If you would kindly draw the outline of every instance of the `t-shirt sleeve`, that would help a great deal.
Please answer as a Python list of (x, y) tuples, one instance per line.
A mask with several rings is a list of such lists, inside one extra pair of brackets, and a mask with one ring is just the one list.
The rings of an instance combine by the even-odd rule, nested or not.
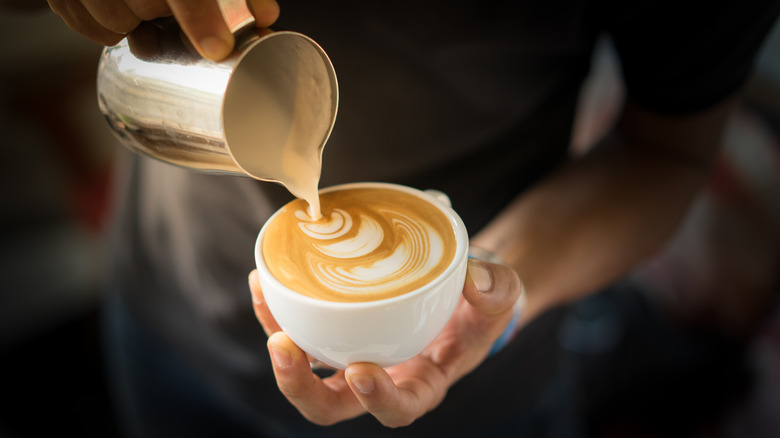
[(620, 59), (628, 98), (636, 104), (658, 113), (677, 114), (694, 112), (715, 104), (737, 90), (751, 73), (755, 56), (780, 11), (780, 0), (754, 0), (710, 2), (649, 1), (615, 2), (607, 25)]

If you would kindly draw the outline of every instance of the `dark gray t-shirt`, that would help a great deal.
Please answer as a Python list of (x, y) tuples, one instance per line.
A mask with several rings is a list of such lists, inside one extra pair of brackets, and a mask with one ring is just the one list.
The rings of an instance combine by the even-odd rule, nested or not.
[[(751, 1), (711, 3), (702, 11), (670, 1), (533, 0), (517, 2), (433, 1), (429, 2), (283, 1), (278, 28), (303, 32), (319, 42), (332, 59), (340, 82), (340, 105), (334, 130), (324, 152), (321, 187), (353, 181), (388, 181), (447, 192), (471, 234), (476, 233), (514, 197), (566, 159), (576, 102), (597, 36), (610, 32), (622, 61), (629, 97), (647, 108), (664, 113), (687, 112), (706, 107), (734, 91), (749, 73), (751, 58), (777, 11), (777, 2)], [(271, 213), (292, 198), (281, 186), (240, 177), (216, 176), (192, 172), (127, 153), (118, 174), (122, 177), (112, 257), (114, 278), (130, 310), (197, 370), (203, 380), (237, 403), (281, 420), (300, 421), (300, 415), (282, 398), (273, 379), (263, 333), (253, 313), (246, 277), (254, 266), (253, 247), (258, 231)], [(442, 405), (406, 430), (463, 430), (483, 420), (495, 420), (525, 406), (557, 371), (545, 365), (557, 350), (533, 340), (536, 332), (546, 330), (543, 324), (522, 331), (518, 339), (452, 388)], [(336, 426), (347, 430), (377, 426), (376, 422), (363, 418)]]

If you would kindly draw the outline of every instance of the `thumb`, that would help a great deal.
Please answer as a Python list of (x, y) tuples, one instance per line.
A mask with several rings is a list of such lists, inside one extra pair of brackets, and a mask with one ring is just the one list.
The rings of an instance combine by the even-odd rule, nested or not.
[(491, 263), (476, 259), (468, 259), (467, 279), (463, 291), (463, 296), (486, 322), (505, 315), (514, 313), (514, 306), (523, 293), (523, 284), (516, 272), (508, 266)]
[(462, 317), (468, 322), (469, 330), (469, 337), (473, 342), (483, 345), (484, 341), (493, 345), (489, 348), (490, 352), (498, 351), (512, 338), (517, 328), (517, 306), (524, 297), (524, 288), (522, 282), (516, 272), (511, 268), (505, 265), (489, 263), (481, 260), (470, 259), (468, 263), (468, 273), (463, 292), (463, 296), (468, 305), (462, 307)]

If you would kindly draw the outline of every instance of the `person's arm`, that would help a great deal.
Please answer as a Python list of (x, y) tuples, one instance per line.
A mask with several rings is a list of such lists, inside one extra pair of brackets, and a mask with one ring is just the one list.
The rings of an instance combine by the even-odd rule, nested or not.
[[(61, 17), (70, 28), (91, 40), (103, 45), (113, 45), (117, 43), (133, 30), (143, 21), (149, 21), (161, 17), (174, 16), (193, 45), (203, 56), (213, 60), (221, 60), (231, 53), (235, 41), (222, 15), (217, 0), (48, 0), (50, 8)], [(267, 27), (274, 23), (279, 15), (279, 6), (275, 0), (247, 0), (247, 4), (254, 15), (257, 27)]]
[(680, 116), (659, 115), (629, 103), (625, 107), (615, 132), (584, 157), (573, 160), (522, 195), (473, 239), (474, 244), (498, 254), (519, 273), (527, 288), (527, 300), (522, 319), (527, 321), (550, 307), (582, 297), (597, 290), (624, 275), (640, 261), (658, 249), (672, 234), (684, 216), (692, 198), (705, 182), (719, 147), (725, 123), (736, 98), (732, 97), (699, 113)]

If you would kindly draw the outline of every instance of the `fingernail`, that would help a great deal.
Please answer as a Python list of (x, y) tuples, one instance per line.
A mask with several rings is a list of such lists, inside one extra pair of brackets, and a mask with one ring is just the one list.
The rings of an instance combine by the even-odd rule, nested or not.
[(279, 368), (289, 368), (292, 364), (292, 356), (289, 351), (281, 347), (275, 346), (269, 346), (270, 351), (274, 364)]
[(229, 54), (230, 46), (228, 42), (218, 37), (210, 36), (200, 40), (200, 46), (204, 56), (212, 60), (220, 60), (224, 58)]
[(489, 269), (485, 265), (484, 263), (478, 260), (471, 259), (468, 263), (468, 274), (472, 281), (476, 289), (480, 292), (484, 292), (489, 291), (492, 287), (492, 275)]
[(351, 375), (350, 378), (351, 383), (353, 384), (358, 391), (364, 394), (369, 394), (373, 392), (375, 388), (376, 384), (373, 376), (369, 375), (361, 374)]

